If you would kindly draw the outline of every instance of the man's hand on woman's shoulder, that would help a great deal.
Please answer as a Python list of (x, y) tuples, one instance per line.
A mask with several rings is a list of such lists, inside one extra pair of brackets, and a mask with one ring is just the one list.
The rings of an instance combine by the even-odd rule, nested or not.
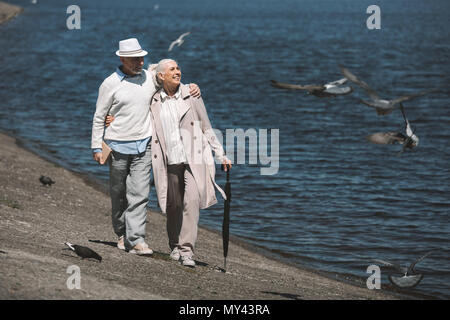
[(199, 98), (201, 96), (201, 92), (199, 86), (197, 84), (191, 83), (190, 85), (189, 83), (190, 93), (193, 97)]

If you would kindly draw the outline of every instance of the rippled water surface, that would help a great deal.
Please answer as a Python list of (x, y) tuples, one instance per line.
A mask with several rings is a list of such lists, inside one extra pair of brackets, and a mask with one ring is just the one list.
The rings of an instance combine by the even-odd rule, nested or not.
[[(114, 54), (119, 40), (135, 36), (149, 53), (146, 63), (169, 57), (178, 60), (183, 72), (183, 81), (199, 83), (214, 127), (225, 133), (226, 129), (279, 129), (279, 172), (270, 176), (261, 175), (262, 163), (234, 165), (232, 173), (232, 204), (231, 233), (251, 243), (265, 248), (294, 263), (358, 279), (363, 286), (367, 277), (366, 269), (374, 258), (384, 259), (406, 265), (430, 249), (438, 249), (416, 266), (425, 276), (419, 286), (409, 292), (446, 299), (450, 298), (449, 236), (450, 232), (450, 113), (449, 109), (450, 45), (448, 22), (449, 2), (445, 0), (423, 1), (376, 1), (381, 9), (381, 30), (368, 30), (366, 25), (368, 1), (304, 1), (286, 0), (212, 1), (202, 0), (160, 2), (158, 10), (154, 10), (155, 1), (76, 1), (81, 9), (81, 30), (68, 31), (66, 9), (73, 1), (41, 0), (34, 6), (28, 1), (12, 1), (26, 8), (22, 15), (0, 27), (0, 129), (25, 139), (28, 147), (38, 151), (45, 157), (75, 171), (94, 175), (106, 182), (108, 170), (93, 163), (90, 150), (91, 123), (99, 86), (120, 62)], [(383, 117), (357, 101), (367, 95), (358, 87), (352, 95), (333, 98), (317, 98), (298, 91), (286, 91), (271, 87), (269, 80), (306, 84), (340, 79), (339, 64), (345, 65), (385, 97), (392, 98), (430, 88), (445, 88), (439, 92), (405, 103), (406, 112), (420, 141), (418, 148), (398, 156), (400, 145), (380, 146), (366, 143), (365, 136), (374, 132), (403, 130), (403, 120), (399, 109)], [(223, 202), (202, 212), (200, 224), (221, 230)], [(191, 31), (183, 46), (167, 52), (170, 42), (186, 31)], [(382, 287), (391, 287), (383, 269)], [(217, 180), (222, 186), (225, 182), (224, 175), (219, 170)], [(151, 207), (157, 208), (155, 193), (151, 191)]]

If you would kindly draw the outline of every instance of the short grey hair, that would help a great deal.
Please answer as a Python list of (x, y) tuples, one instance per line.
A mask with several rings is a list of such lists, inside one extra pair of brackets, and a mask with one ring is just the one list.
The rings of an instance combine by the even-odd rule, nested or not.
[(156, 69), (156, 74), (160, 73), (164, 74), (166, 64), (170, 62), (173, 62), (178, 63), (175, 60), (171, 59), (163, 59), (159, 61), (157, 66)]

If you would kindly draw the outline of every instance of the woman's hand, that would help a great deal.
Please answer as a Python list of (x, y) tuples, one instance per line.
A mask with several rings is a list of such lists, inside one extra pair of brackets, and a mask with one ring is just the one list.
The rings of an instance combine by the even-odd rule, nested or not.
[(223, 160), (222, 165), (222, 169), (225, 171), (227, 171), (231, 169), (232, 167), (231, 159), (230, 161), (229, 159), (225, 157)]

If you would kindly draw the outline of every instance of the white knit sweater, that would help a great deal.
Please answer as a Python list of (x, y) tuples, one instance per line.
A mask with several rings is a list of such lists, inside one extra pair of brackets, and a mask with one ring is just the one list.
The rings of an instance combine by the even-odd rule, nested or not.
[[(152, 135), (152, 130), (150, 114), (150, 101), (156, 90), (152, 75), (147, 70), (143, 70), (142, 74), (137, 76), (121, 78), (116, 71), (103, 81), (99, 89), (99, 93), (96, 106), (96, 111), (93, 118), (91, 145), (91, 149), (101, 148), (103, 133), (105, 139), (119, 141), (134, 141), (146, 138)], [(104, 124), (105, 118), (107, 114), (113, 115), (115, 118), (111, 125), (105, 129)]]

